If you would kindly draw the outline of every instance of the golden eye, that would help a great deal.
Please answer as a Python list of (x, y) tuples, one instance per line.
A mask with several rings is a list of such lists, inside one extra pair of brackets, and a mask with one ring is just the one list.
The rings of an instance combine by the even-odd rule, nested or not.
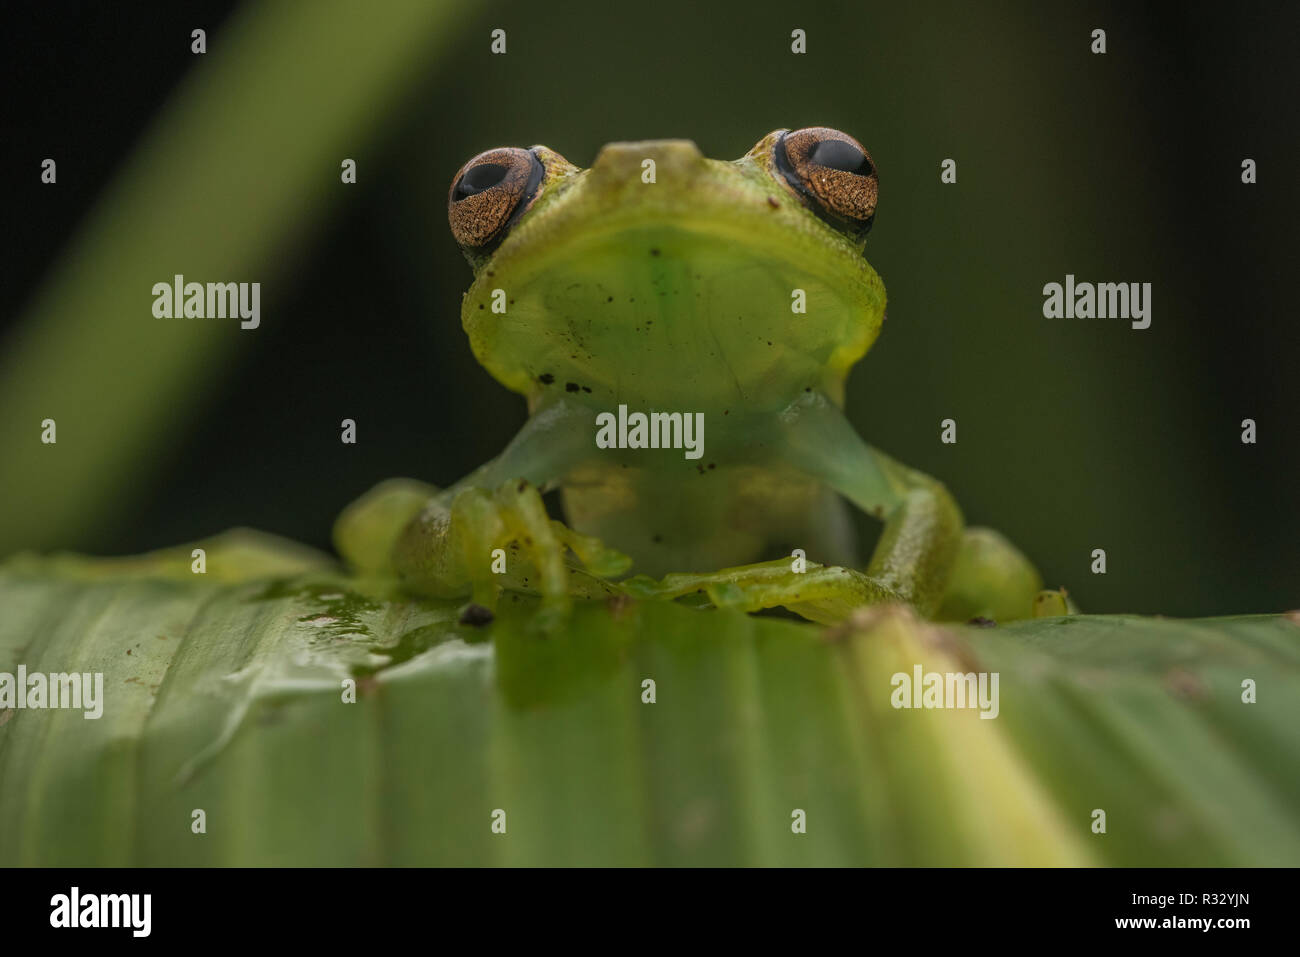
[(860, 238), (869, 230), (875, 215), (878, 193), (877, 171), (869, 153), (850, 135), (828, 128), (806, 128), (780, 135), (772, 146), (774, 167), (794, 193), (825, 221)]
[(536, 196), (544, 174), (544, 167), (533, 151), (516, 148), (500, 148), (481, 153), (465, 164), (454, 178), (448, 196), (448, 219), (453, 236), (462, 247), (481, 251), (498, 244)]

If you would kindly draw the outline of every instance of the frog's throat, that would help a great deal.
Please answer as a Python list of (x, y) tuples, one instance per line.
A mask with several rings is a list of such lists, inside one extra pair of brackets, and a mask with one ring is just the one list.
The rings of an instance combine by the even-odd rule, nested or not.
[(880, 331), (886, 299), (882, 282), (861, 256), (848, 262), (811, 258), (807, 263), (751, 243), (728, 224), (711, 223), (704, 227), (644, 222), (590, 232), (562, 247), (563, 251), (484, 269), (465, 296), (462, 319), (477, 359), (504, 386), (534, 399), (555, 387), (596, 397), (601, 402), (724, 401), (781, 405), (795, 393), (812, 387), (840, 401), (847, 372), (866, 352)]

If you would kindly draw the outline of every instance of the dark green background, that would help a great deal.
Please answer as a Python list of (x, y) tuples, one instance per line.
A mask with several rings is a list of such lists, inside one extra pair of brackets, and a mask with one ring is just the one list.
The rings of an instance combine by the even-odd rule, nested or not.
[[(889, 289), (889, 319), (881, 339), (849, 380), (850, 415), (871, 443), (949, 483), (971, 522), (998, 526), (1037, 560), (1050, 585), (1066, 585), (1087, 610), (1197, 615), (1280, 610), (1300, 605), (1296, 484), (1297, 335), (1294, 305), (1297, 9), (1294, 5), (981, 4), (577, 3), (471, 4), (449, 56), (429, 65), (398, 101), (383, 103), (386, 135), (355, 144), (360, 180), (262, 278), (262, 329), (240, 335), (239, 350), (158, 440), (120, 504), (81, 535), (39, 545), (122, 554), (189, 540), (242, 523), (324, 546), (336, 511), (377, 480), (401, 473), (446, 485), (497, 452), (524, 420), (523, 404), (475, 365), (458, 323), (459, 298), (471, 275), (448, 234), (443, 209), (448, 180), (467, 157), (492, 146), (544, 143), (584, 166), (607, 140), (688, 136), (712, 157), (735, 158), (773, 127), (841, 127), (869, 146), (882, 174), (881, 208), (866, 253)], [(175, 37), (207, 23), (210, 47), (220, 47), (229, 4), (205, 3), (190, 10), (11, 8), (5, 37), (7, 70), (5, 326), (14, 325), (69, 238), (194, 59)], [(1082, 280), (1152, 282), (1153, 326), (1141, 332), (1120, 321), (1043, 319), (1041, 286), (1069, 273)], [(37, 500), (7, 500), (5, 508), (58, 509), (95, 476), (71, 475)], [(58, 193), (40, 187), (32, 171), (53, 146), (63, 155)], [(508, 30), (508, 55), (488, 55), (490, 29)], [(341, 418), (359, 422), (359, 445), (338, 442)], [(959, 444), (940, 445), (939, 421), (957, 419)], [(939, 162), (957, 159), (958, 185), (940, 185)], [(1106, 548), (1109, 574), (1090, 575), (1090, 551)], [(1241, 445), (1239, 422), (1257, 419), (1259, 444)], [(1259, 185), (1240, 184), (1240, 161), (1258, 161)], [(1109, 53), (1089, 53), (1092, 28), (1107, 29)], [(793, 27), (808, 31), (808, 54), (788, 52)], [(384, 9), (360, 4), (356, 30)], [(0, 540), (0, 555), (38, 543)]]

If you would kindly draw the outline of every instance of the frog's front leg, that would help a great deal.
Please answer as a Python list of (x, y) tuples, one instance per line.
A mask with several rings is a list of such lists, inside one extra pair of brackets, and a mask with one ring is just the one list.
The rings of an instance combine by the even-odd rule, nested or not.
[(865, 444), (836, 405), (820, 393), (809, 392), (779, 414), (772, 457), (824, 483), (862, 510), (884, 521), (884, 528), (865, 571), (824, 569), (817, 573), (824, 578), (840, 572), (844, 602), (833, 603), (823, 597), (820, 603), (841, 618), (840, 607), (860, 597), (866, 601), (900, 600), (913, 606), (921, 615), (932, 616), (940, 604), (962, 544), (964, 523), (960, 510), (942, 483), (924, 474), (904, 466)]
[(864, 576), (875, 586), (897, 594), (927, 617), (963, 620), (976, 616), (1003, 619), (1053, 613), (1065, 600), (1063, 592), (1040, 592), (1043, 583), (1036, 569), (1014, 545), (990, 529), (966, 528), (960, 511), (942, 482), (899, 463), (864, 443), (838, 407), (821, 394), (808, 393), (782, 413), (778, 454), (790, 464), (814, 476), (866, 512), (884, 520), (885, 526)]
[[(835, 405), (820, 394), (810, 392), (781, 413), (775, 430), (770, 420), (741, 425), (756, 434), (739, 438), (746, 448), (757, 449), (758, 463), (788, 465), (822, 482), (866, 512), (883, 520), (886, 524), (865, 571), (817, 564), (813, 554), (700, 574), (671, 575), (659, 582), (638, 578), (624, 584), (633, 594), (669, 598), (702, 591), (713, 604), (751, 610), (780, 605), (816, 621), (841, 621), (854, 606), (892, 601), (907, 602), (928, 618), (936, 615), (949, 590), (960, 555), (981, 575), (989, 570), (978, 548), (989, 536), (965, 530), (962, 515), (947, 489), (935, 479), (900, 464), (865, 444)], [(1034, 588), (1022, 595), (1018, 592), (1000, 607), (1024, 607), (1017, 617), (1028, 615)], [(1013, 564), (1023, 560), (1008, 543), (995, 557)]]
[(561, 400), (535, 414), (502, 454), (443, 492), (405, 479), (383, 483), (345, 510), (334, 529), (338, 551), (359, 571), (375, 574), (395, 574), (411, 590), (437, 598), (472, 597), (473, 601), (491, 609), (503, 587), (542, 594), (544, 606), (553, 614), (567, 610), (570, 595), (595, 596), (611, 591), (602, 580), (625, 572), (631, 560), (594, 539), (579, 534), (547, 516), (539, 490), (560, 479), (592, 452), (594, 429), (591, 411)]

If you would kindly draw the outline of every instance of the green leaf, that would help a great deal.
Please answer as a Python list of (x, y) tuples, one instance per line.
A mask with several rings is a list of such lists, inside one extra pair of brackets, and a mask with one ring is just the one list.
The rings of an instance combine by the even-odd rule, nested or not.
[[(410, 601), (383, 584), (346, 578), (325, 555), (241, 531), (205, 543), (208, 573), (192, 575), (190, 547), (127, 560), (19, 557), (0, 566), (0, 670), (103, 672), (105, 704), (98, 721), (73, 710), (0, 710), (0, 865), (669, 864), (1295, 864), (1300, 861), (1300, 625), (1284, 615), (1185, 621), (1115, 616), (1046, 619), (987, 629), (933, 626), (897, 609), (865, 609), (837, 628), (652, 602), (582, 603), (564, 632), (544, 639), (529, 629), (530, 600), (510, 598), (487, 628), (460, 625), (454, 604)], [(899, 709), (891, 706), (894, 674), (911, 675), (916, 664), (926, 672), (998, 672), (999, 716), (986, 721), (973, 709)], [(1242, 680), (1257, 682), (1258, 704), (1242, 703)], [(1106, 811), (1107, 833), (1092, 833), (1093, 809)], [(195, 809), (205, 812), (206, 833), (190, 830)], [(806, 834), (791, 831), (796, 809), (806, 816)], [(505, 812), (506, 834), (491, 831), (497, 809)], [(347, 680), (357, 682), (356, 703), (343, 702)], [(655, 702), (643, 703), (644, 680), (654, 680)]]

